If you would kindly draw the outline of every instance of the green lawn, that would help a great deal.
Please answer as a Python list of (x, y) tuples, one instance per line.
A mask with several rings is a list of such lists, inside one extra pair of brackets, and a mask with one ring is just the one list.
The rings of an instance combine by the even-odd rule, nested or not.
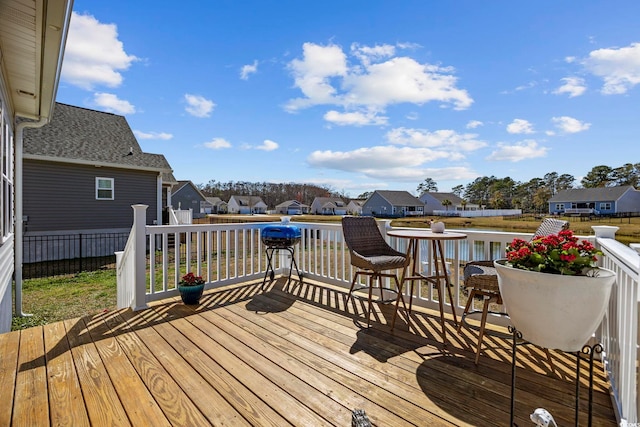
[(12, 330), (22, 329), (33, 326), (41, 325), (61, 320), (78, 317), (116, 308), (116, 273), (115, 269), (90, 272), (84, 272), (74, 275), (59, 276), (47, 278), (29, 279), (23, 281), (23, 311), (33, 316), (23, 317), (14, 317), (12, 323)]

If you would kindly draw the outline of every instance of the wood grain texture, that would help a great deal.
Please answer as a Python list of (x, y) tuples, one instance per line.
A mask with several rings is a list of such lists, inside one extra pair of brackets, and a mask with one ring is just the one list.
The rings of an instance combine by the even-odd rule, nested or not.
[[(372, 328), (361, 328), (365, 305), (358, 298), (346, 305), (346, 291), (322, 283), (293, 281), (285, 292), (285, 280), (276, 280), (262, 293), (259, 282), (245, 283), (207, 291), (198, 306), (186, 306), (177, 298), (152, 303), (150, 309), (142, 311), (120, 310), (0, 335), (0, 426), (36, 425), (271, 426), (349, 426), (354, 410), (363, 409), (374, 426), (503, 426), (508, 424), (511, 380), (511, 341), (488, 336), (478, 366), (474, 362), (477, 333), (464, 327), (459, 334), (450, 318), (446, 322), (448, 344), (442, 344), (439, 313), (415, 309), (410, 318), (399, 316), (393, 333), (389, 328), (394, 306), (373, 304)], [(516, 423), (530, 425), (529, 414), (539, 406), (550, 411), (559, 425), (573, 425), (576, 355), (551, 351), (551, 365), (543, 349), (522, 345), (517, 360)], [(605, 376), (600, 365), (596, 365), (593, 426), (617, 426)], [(587, 425), (587, 370), (582, 369), (580, 425)]]

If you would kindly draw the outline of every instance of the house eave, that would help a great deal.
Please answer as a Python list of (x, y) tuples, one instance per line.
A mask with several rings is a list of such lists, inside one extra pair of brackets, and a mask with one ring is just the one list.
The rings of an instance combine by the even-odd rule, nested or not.
[(115, 163), (77, 159), (62, 159), (57, 157), (34, 155), (30, 155), (24, 154), (24, 160), (32, 160), (56, 163), (60, 163), (81, 165), (98, 167), (105, 167), (121, 169), (156, 172), (161, 173), (172, 172), (171, 169), (153, 167), (149, 166), (135, 165), (131, 165)]
[(0, 3), (0, 43), (3, 53), (0, 57), (0, 71), (7, 84), (6, 93), (9, 106), (15, 117), (22, 117), (34, 120), (50, 120), (58, 86), (70, 18), (74, 0), (14, 0)]

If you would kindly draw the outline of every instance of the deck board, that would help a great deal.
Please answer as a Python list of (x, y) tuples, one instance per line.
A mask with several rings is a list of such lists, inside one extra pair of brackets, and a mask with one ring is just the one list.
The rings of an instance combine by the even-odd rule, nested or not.
[[(245, 283), (206, 292), (199, 306), (185, 306), (176, 298), (155, 302), (150, 309), (137, 312), (120, 310), (0, 335), (0, 425), (88, 425), (343, 426), (349, 425), (353, 409), (364, 409), (375, 426), (508, 426), (511, 383), (511, 340), (489, 336), (478, 366), (474, 365), (475, 332), (464, 327), (459, 334), (450, 318), (446, 323), (448, 343), (442, 343), (438, 313), (415, 309), (408, 323), (400, 316), (393, 332), (388, 328), (394, 307), (375, 304), (371, 328), (362, 328), (366, 306), (359, 298), (346, 303), (346, 291), (317, 282), (294, 283), (285, 290), (285, 279), (277, 279), (262, 293), (259, 282)], [(533, 346), (522, 346), (518, 351), (516, 407), (516, 424), (530, 425), (529, 414), (539, 406), (550, 410), (559, 425), (574, 425), (575, 356), (551, 351), (551, 365), (543, 351)], [(605, 374), (598, 365), (594, 393), (594, 426), (616, 426)], [(580, 425), (587, 425), (586, 369), (582, 373)]]
[(81, 388), (66, 335), (66, 330), (62, 321), (44, 326), (44, 340), (47, 363), (47, 372), (49, 395), (49, 406), (51, 423), (55, 425), (71, 425), (81, 427), (90, 425), (88, 415), (83, 400)]
[(48, 424), (49, 415), (45, 357), (43, 335), (43, 328), (31, 328), (22, 331), (20, 338), (20, 347), (18, 359), (18, 371), (16, 377), (16, 402), (14, 420), (18, 421), (15, 425), (26, 426), (40, 426)]

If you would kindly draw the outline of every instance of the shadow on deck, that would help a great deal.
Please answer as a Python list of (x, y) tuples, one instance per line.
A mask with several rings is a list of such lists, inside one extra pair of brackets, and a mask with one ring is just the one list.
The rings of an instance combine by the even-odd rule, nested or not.
[[(465, 328), (458, 334), (451, 318), (447, 323), (447, 345), (442, 343), (439, 316), (434, 312), (414, 310), (408, 326), (399, 315), (394, 332), (389, 329), (394, 305), (375, 305), (371, 329), (361, 328), (367, 302), (355, 298), (346, 306), (346, 291), (317, 282), (293, 283), (287, 288), (285, 279), (277, 279), (262, 293), (259, 281), (207, 291), (198, 306), (186, 306), (178, 299), (164, 300), (143, 311), (121, 310), (0, 335), (0, 425), (114, 425), (349, 426), (353, 409), (363, 409), (375, 426), (473, 425), (504, 426), (509, 424), (511, 380), (511, 341), (489, 336), (478, 366), (474, 365), (475, 333)], [(574, 425), (575, 355), (551, 351), (553, 367), (544, 352), (533, 346), (524, 346), (518, 351), (516, 418), (517, 425), (532, 425), (528, 415), (540, 406), (551, 412), (559, 425)], [(616, 422), (602, 366), (596, 366), (593, 420), (595, 426), (616, 426)], [(585, 368), (582, 375), (580, 423), (586, 425), (587, 380)]]

